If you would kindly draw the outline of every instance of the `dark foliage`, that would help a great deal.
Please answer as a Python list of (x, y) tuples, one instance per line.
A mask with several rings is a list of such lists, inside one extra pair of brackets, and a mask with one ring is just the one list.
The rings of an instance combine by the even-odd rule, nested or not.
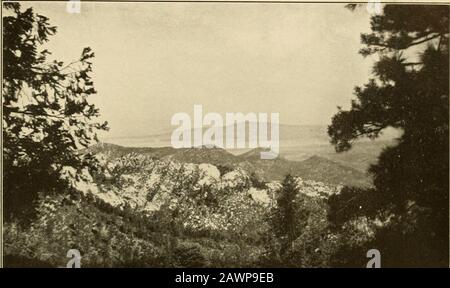
[[(449, 136), (448, 132), (449, 114), (449, 56), (448, 52), (449, 30), (449, 10), (448, 6), (386, 5), (382, 15), (373, 16), (371, 20), (372, 33), (362, 35), (361, 39), (365, 47), (359, 52), (364, 56), (376, 53), (380, 54), (380, 60), (374, 65), (373, 72), (375, 79), (371, 79), (364, 87), (357, 87), (354, 92), (358, 99), (353, 101), (349, 111), (339, 110), (332, 120), (328, 132), (337, 151), (350, 150), (352, 141), (361, 136), (376, 137), (387, 127), (394, 127), (404, 131), (397, 146), (385, 149), (380, 156), (377, 164), (372, 166), (370, 170), (374, 177), (375, 190), (349, 190), (332, 201), (343, 202), (336, 206), (343, 206), (333, 212), (333, 217), (337, 222), (363, 214), (373, 217), (390, 214), (394, 217), (389, 225), (378, 232), (377, 239), (382, 255), (392, 253), (384, 263), (385, 266), (403, 266), (407, 264), (414, 266), (448, 266), (448, 229), (449, 213), (448, 206)], [(414, 60), (414, 53), (419, 55)], [(350, 200), (348, 207), (345, 202)]]
[(57, 30), (55, 26), (51, 26), (47, 17), (37, 14), (30, 7), (23, 12), (19, 3), (4, 3), (5, 13), (3, 20), (3, 97), (3, 174), (5, 213), (6, 218), (34, 210), (32, 204), (37, 198), (37, 192), (56, 191), (66, 190), (74, 180), (79, 179), (82, 169), (95, 166), (95, 162), (90, 155), (78, 155), (77, 150), (97, 140), (95, 131), (106, 129), (106, 123), (98, 123), (92, 120), (99, 115), (98, 109), (87, 101), (89, 96), (96, 93), (90, 75), (94, 54), (90, 48), (84, 48), (79, 59), (67, 64), (57, 60), (49, 61), (50, 51), (39, 49)]

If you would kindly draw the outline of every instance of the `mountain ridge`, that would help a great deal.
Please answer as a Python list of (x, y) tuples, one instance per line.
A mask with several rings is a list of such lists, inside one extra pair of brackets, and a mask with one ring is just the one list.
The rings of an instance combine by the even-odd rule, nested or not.
[(276, 159), (270, 160), (264, 160), (260, 159), (259, 154), (264, 148), (256, 148), (238, 155), (234, 155), (223, 148), (215, 147), (210, 147), (182, 148), (177, 149), (170, 147), (124, 147), (119, 145), (107, 143), (101, 143), (88, 148), (85, 150), (96, 154), (101, 153), (105, 155), (109, 158), (117, 158), (132, 153), (142, 154), (164, 160), (177, 161), (175, 162), (200, 164), (203, 163), (232, 168), (241, 168), (260, 177), (265, 181), (280, 181), (288, 174), (310, 180), (318, 181), (334, 185), (345, 185), (363, 187), (367, 187), (372, 185), (370, 177), (365, 173), (323, 157), (314, 155), (302, 161), (296, 161), (288, 160), (280, 156)]

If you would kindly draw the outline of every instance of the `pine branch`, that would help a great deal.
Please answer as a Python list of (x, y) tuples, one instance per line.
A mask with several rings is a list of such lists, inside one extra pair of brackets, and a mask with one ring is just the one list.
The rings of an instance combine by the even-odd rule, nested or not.
[[(424, 39), (420, 40), (419, 40), (415, 42), (410, 43), (407, 48), (417, 45), (427, 42), (441, 36), (441, 34), (437, 34), (436, 35), (429, 37), (425, 37)], [(420, 39), (419, 37), (418, 39)]]

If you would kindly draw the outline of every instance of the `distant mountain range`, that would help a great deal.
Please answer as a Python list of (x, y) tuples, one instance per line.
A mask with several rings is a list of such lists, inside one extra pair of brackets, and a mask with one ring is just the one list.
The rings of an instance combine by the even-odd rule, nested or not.
[(318, 181), (328, 184), (337, 185), (346, 185), (362, 187), (367, 187), (371, 185), (371, 178), (366, 173), (325, 158), (315, 155), (301, 161), (294, 161), (286, 159), (281, 156), (273, 160), (261, 160), (260, 157), (261, 148), (257, 148), (238, 155), (234, 155), (223, 149), (215, 147), (184, 148), (177, 149), (169, 147), (125, 147), (118, 145), (106, 143), (101, 143), (87, 149), (94, 153), (101, 153), (109, 158), (117, 158), (130, 153), (142, 154), (162, 160), (167, 160), (185, 163), (208, 163), (217, 166), (221, 166), (231, 168), (242, 168), (250, 173), (254, 173), (266, 181), (282, 180), (286, 174), (290, 174), (294, 176), (298, 176), (304, 179)]
[[(376, 163), (378, 156), (385, 147), (395, 144), (396, 140), (400, 133), (393, 129), (386, 129), (381, 136), (375, 140), (363, 139), (356, 141), (351, 150), (343, 153), (336, 153), (333, 146), (329, 143), (330, 139), (327, 133), (327, 126), (323, 125), (292, 125), (280, 124), (280, 154), (284, 159), (294, 161), (302, 161), (314, 156), (318, 156), (332, 161), (338, 164), (355, 169), (361, 172), (365, 173), (371, 164)], [(132, 136), (108, 138), (102, 140), (108, 143), (113, 143), (122, 146), (121, 152), (128, 151), (126, 147), (137, 147), (128, 149), (140, 153), (153, 154), (157, 157), (175, 154), (175, 150), (171, 148), (170, 140), (172, 131), (166, 128), (166, 132), (162, 132), (158, 134), (139, 136)], [(236, 156), (248, 157), (253, 154), (259, 157), (258, 151), (249, 149), (228, 149), (225, 151), (214, 151), (222, 156), (208, 155), (209, 162), (217, 156), (223, 163), (223, 158), (228, 160), (224, 162), (232, 162), (236, 158), (231, 157), (230, 153)], [(182, 149), (177, 151), (175, 158), (186, 159), (202, 159), (203, 155), (197, 155), (199, 151)], [(224, 152), (229, 152), (226, 156)], [(191, 133), (195, 132), (192, 128)], [(251, 154), (243, 154), (247, 152)]]
[[(279, 124), (280, 138), (280, 142), (288, 145), (328, 143), (329, 142), (329, 138), (326, 132), (327, 127), (323, 125), (297, 125)], [(176, 127), (174, 125), (173, 129), (164, 129), (165, 131), (159, 133), (146, 135), (137, 135), (105, 138), (104, 141), (110, 143), (126, 146), (145, 147), (153, 147), (170, 146), (171, 134)], [(225, 126), (221, 128), (224, 132), (232, 126)], [(191, 137), (192, 138), (196, 129), (190, 129)], [(209, 127), (203, 127), (202, 132), (206, 131)], [(248, 124), (247, 122), (246, 133), (248, 136)], [(237, 133), (235, 133), (235, 138), (237, 138)], [(270, 127), (270, 123), (268, 123), (268, 127)], [(293, 140), (293, 144), (289, 142)], [(236, 130), (236, 123), (234, 127)]]

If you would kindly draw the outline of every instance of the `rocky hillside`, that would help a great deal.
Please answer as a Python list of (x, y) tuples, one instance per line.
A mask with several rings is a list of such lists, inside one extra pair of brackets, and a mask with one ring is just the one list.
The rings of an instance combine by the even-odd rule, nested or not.
[(363, 187), (367, 187), (371, 186), (371, 178), (365, 173), (358, 170), (319, 156), (313, 156), (301, 161), (294, 161), (288, 160), (281, 156), (273, 160), (260, 160), (260, 153), (263, 148), (257, 148), (244, 153), (240, 155), (233, 155), (224, 149), (215, 147), (184, 148), (176, 149), (169, 147), (152, 148), (130, 147), (126, 147), (110, 144), (99, 144), (88, 149), (95, 154), (99, 153), (111, 160), (132, 153), (148, 156), (163, 161), (169, 161), (183, 163), (191, 163), (198, 164), (205, 163), (214, 165), (221, 169), (232, 170), (236, 168), (240, 168), (250, 174), (254, 173), (266, 182), (282, 180), (288, 174), (310, 180), (319, 181), (331, 185), (343, 185)]
[[(254, 176), (241, 168), (237, 168), (222, 174), (216, 166), (208, 163), (199, 164), (157, 159), (149, 156), (136, 153), (131, 153), (117, 158), (109, 158), (107, 154), (97, 154), (106, 170), (104, 175), (95, 175), (91, 181), (79, 182), (74, 185), (82, 192), (93, 196), (100, 201), (115, 208), (124, 209), (131, 209), (134, 213), (145, 214), (150, 214), (163, 208), (175, 211), (183, 221), (183, 226), (194, 231), (236, 229), (251, 222), (252, 215), (259, 210), (265, 210), (273, 205), (274, 197), (280, 186), (278, 181), (267, 182), (263, 187), (254, 187)], [(300, 193), (312, 197), (325, 198), (340, 191), (340, 187), (326, 185), (320, 182), (296, 178)]]

